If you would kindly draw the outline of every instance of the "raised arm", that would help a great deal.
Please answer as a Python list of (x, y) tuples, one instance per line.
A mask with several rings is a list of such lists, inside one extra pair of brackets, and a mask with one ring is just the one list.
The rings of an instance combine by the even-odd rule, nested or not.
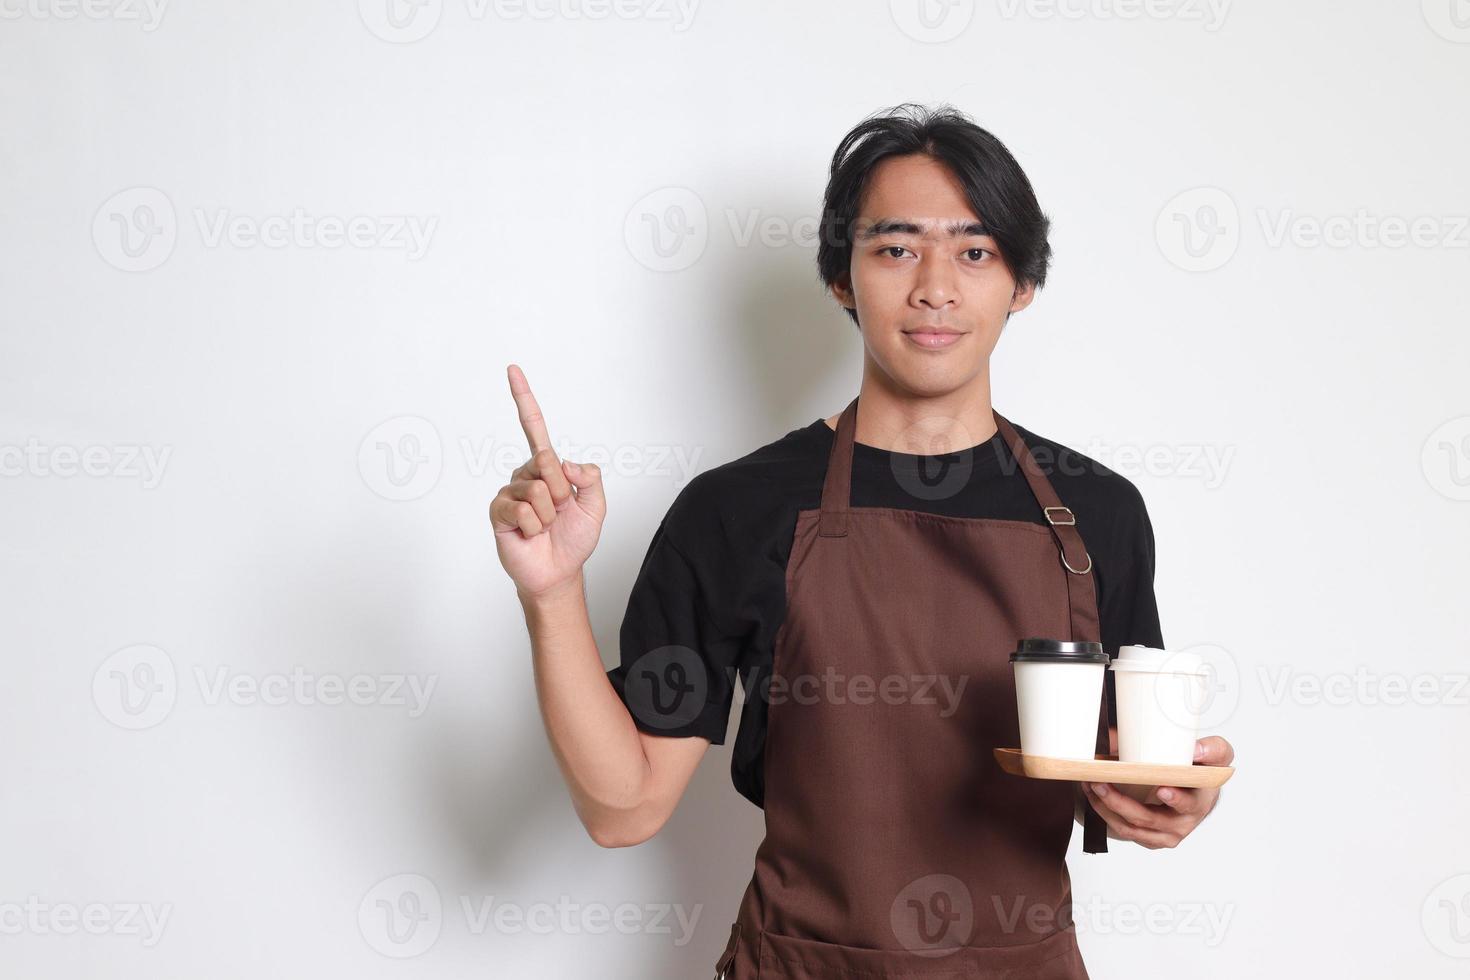
[(492, 500), (489, 510), (498, 554), (520, 597), (530, 638), (538, 703), (548, 738), (577, 813), (592, 839), (602, 846), (628, 846), (649, 839), (667, 821), (710, 743), (702, 737), (670, 738), (642, 733), (607, 678), (590, 624), (584, 590), (583, 566), (596, 547), (607, 508), (599, 467), (560, 460), (552, 447), (543, 415), (522, 370), (510, 364), (507, 375), (531, 455)]

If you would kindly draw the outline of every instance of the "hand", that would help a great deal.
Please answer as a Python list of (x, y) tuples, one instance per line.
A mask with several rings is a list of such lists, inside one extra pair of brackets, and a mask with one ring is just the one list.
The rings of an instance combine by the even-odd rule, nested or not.
[[(1149, 849), (1174, 848), (1198, 826), (1216, 805), (1220, 794), (1220, 788), (1156, 787), (1143, 802), (1132, 799), (1113, 785), (1083, 782), (1082, 787), (1085, 797), (1096, 812), (1102, 817), (1117, 839), (1134, 841)], [(1233, 764), (1233, 746), (1221, 736), (1210, 736), (1196, 741), (1195, 763), (1222, 766)]]
[(606, 511), (606, 501), (599, 466), (560, 460), (551, 445), (543, 416), (523, 372), (514, 363), (507, 368), (510, 387), (531, 452), (531, 458), (511, 474), (511, 482), (501, 488), (490, 504), (489, 513), (500, 561), (523, 597), (543, 595), (577, 581), (583, 565), (597, 545)]

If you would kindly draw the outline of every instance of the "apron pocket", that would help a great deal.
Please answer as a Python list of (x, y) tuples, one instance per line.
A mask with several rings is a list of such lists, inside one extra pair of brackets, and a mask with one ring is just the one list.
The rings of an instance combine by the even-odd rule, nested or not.
[(932, 980), (970, 980), (978, 976), (1008, 980), (1088, 980), (1073, 929), (1059, 931), (1038, 942), (1004, 946), (962, 947), (941, 956), (922, 955), (911, 951), (847, 946), (785, 936), (767, 931), (760, 933), (758, 979), (765, 980), (880, 980), (887, 977)]

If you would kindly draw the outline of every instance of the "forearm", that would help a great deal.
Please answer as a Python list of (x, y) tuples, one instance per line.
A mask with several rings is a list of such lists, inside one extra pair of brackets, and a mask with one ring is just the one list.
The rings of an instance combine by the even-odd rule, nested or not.
[(644, 803), (650, 772), (640, 736), (629, 712), (606, 677), (587, 611), (581, 573), (553, 594), (534, 597), (520, 595), (530, 638), (538, 703), (550, 744), (580, 819), (596, 839), (610, 827), (624, 827), (636, 821)]

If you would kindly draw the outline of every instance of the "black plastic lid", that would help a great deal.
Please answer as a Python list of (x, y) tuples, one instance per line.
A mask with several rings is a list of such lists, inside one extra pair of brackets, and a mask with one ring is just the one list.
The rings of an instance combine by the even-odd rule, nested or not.
[(1043, 638), (1027, 638), (1020, 641), (1017, 650), (1010, 655), (1010, 662), (1052, 662), (1109, 664), (1110, 660), (1099, 641), (1065, 641)]

